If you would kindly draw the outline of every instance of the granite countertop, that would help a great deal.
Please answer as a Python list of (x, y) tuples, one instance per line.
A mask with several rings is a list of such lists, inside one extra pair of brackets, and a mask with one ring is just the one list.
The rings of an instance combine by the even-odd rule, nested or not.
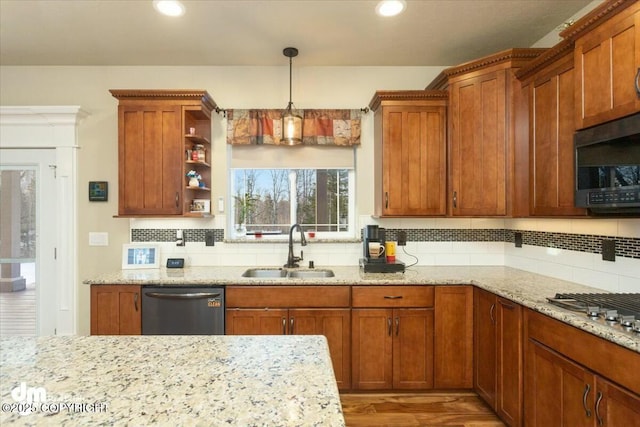
[(640, 353), (640, 334), (630, 335), (589, 320), (584, 314), (572, 312), (549, 304), (545, 298), (554, 296), (558, 292), (572, 293), (603, 292), (602, 290), (509, 267), (495, 266), (424, 266), (408, 268), (404, 274), (383, 274), (363, 273), (358, 266), (317, 266), (334, 270), (335, 276), (330, 278), (301, 279), (297, 278), (243, 278), (242, 274), (249, 266), (240, 267), (189, 267), (184, 269), (122, 270), (102, 275), (83, 282), (87, 284), (119, 284), (173, 286), (235, 285), (382, 285), (473, 285), (487, 290), (510, 300)]
[[(320, 336), (91, 336), (85, 337), (0, 338), (0, 375), (2, 411), (0, 415), (0, 425), (14, 424), (23, 425), (177, 425), (284, 426), (345, 426), (326, 339)], [(19, 408), (11, 392), (20, 400), (20, 388), (23, 384), (25, 391), (41, 387), (46, 394), (46, 401), (33, 401), (36, 412), (23, 415), (14, 412)]]

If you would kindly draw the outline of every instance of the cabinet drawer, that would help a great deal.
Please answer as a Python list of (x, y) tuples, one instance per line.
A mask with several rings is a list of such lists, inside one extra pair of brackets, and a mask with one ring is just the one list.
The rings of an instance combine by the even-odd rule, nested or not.
[(232, 286), (226, 288), (226, 308), (288, 308), (303, 307), (307, 308), (328, 307), (336, 308), (343, 307), (349, 307), (350, 301), (349, 286)]
[(433, 286), (352, 286), (352, 307), (432, 307), (434, 304), (434, 295)]

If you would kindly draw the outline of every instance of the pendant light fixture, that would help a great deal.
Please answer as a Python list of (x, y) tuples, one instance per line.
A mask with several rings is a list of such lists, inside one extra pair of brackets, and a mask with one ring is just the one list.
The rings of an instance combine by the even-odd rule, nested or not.
[(298, 115), (293, 111), (292, 94), (292, 58), (298, 56), (298, 49), (292, 47), (288, 47), (283, 50), (284, 55), (289, 58), (290, 83), (289, 88), (289, 101), (282, 118), (282, 142), (288, 145), (298, 145), (302, 143), (302, 117)]

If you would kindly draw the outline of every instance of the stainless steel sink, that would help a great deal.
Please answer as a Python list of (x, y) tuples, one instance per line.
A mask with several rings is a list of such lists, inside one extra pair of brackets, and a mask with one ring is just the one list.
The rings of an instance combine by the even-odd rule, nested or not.
[(287, 277), (287, 271), (283, 269), (269, 268), (250, 268), (245, 271), (242, 275), (242, 277), (255, 278), (282, 278)]
[(292, 270), (288, 272), (288, 278), (326, 278), (335, 276), (333, 271), (328, 269), (309, 269), (307, 270)]
[(242, 277), (251, 278), (296, 278), (300, 279), (311, 278), (326, 278), (335, 276), (333, 271), (329, 269), (312, 269), (290, 270), (279, 268), (250, 268), (243, 272)]

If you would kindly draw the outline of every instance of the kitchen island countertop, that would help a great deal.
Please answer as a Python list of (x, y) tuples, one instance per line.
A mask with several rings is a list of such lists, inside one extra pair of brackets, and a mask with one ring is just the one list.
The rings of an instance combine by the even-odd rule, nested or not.
[[(344, 426), (344, 420), (326, 340), (321, 336), (93, 336), (89, 337), (43, 337), (37, 338), (15, 337), (0, 339), (0, 377), (2, 406), (0, 425), (158, 425), (207, 426), (218, 425), (241, 426)], [(21, 415), (15, 412), (24, 408), (30, 395), (35, 413)], [(46, 401), (38, 401), (42, 391), (46, 393)]]
[(604, 292), (599, 289), (514, 268), (499, 266), (417, 266), (408, 268), (404, 274), (381, 274), (365, 273), (357, 266), (321, 266), (334, 271), (335, 277), (310, 279), (292, 278), (250, 278), (242, 277), (243, 271), (254, 266), (210, 267), (191, 267), (175, 270), (163, 268), (152, 270), (121, 270), (101, 275), (83, 282), (87, 284), (100, 285), (143, 285), (166, 286), (251, 285), (255, 286), (266, 285), (278, 286), (295, 285), (355, 285), (472, 285), (489, 291), (517, 303), (637, 352), (640, 352), (640, 334), (623, 333), (588, 319), (584, 313), (571, 312), (548, 303), (547, 297), (553, 297), (558, 292), (571, 293)]

